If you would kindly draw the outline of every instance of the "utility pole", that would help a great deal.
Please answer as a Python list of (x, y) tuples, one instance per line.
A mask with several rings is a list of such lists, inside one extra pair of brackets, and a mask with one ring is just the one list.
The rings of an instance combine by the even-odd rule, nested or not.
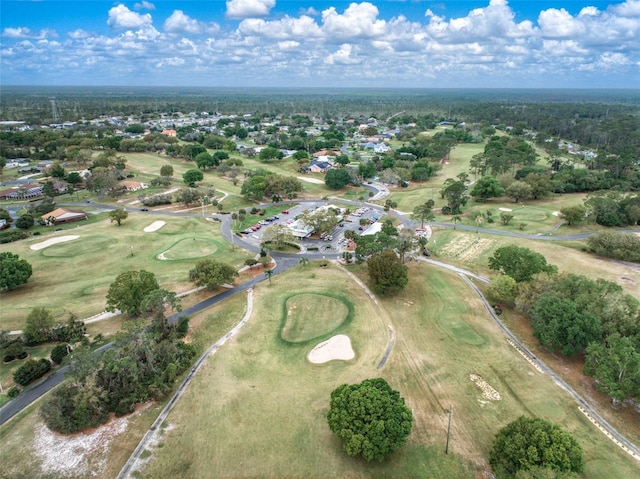
[(448, 422), (447, 437), (445, 450), (445, 454), (448, 454), (449, 443), (450, 433), (451, 422), (453, 409), (453, 406), (450, 406), (449, 413)]

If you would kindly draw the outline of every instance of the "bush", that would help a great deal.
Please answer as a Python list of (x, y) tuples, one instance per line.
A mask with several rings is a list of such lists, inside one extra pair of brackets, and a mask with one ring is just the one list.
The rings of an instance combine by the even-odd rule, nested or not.
[(13, 373), (13, 378), (16, 383), (22, 386), (26, 386), (35, 380), (41, 377), (51, 370), (51, 362), (43, 358), (39, 360), (31, 359), (28, 360)]
[(12, 399), (16, 397), (21, 393), (21, 389), (15, 385), (8, 390), (7, 395), (10, 399)]
[(20, 338), (4, 345), (2, 349), (3, 357), (4, 362), (10, 362), (17, 358), (19, 359), (23, 359), (28, 355), (24, 350), (24, 346)]
[(64, 357), (68, 355), (68, 344), (59, 344), (54, 347), (52, 351), (50, 356), (52, 361), (57, 364), (61, 364), (64, 358)]
[(0, 234), (0, 244), (3, 244), (25, 239), (30, 235), (25, 231), (14, 229)]

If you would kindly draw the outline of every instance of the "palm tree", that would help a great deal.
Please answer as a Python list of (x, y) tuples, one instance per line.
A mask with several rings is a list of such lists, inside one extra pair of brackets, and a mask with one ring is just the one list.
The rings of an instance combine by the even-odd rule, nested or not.
[(269, 269), (264, 271), (265, 276), (269, 279), (269, 283), (271, 286), (271, 278), (273, 274), (273, 270)]
[(454, 231), (456, 228), (456, 223), (461, 221), (462, 220), (460, 216), (456, 215), (455, 214), (452, 218), (452, 220), (454, 223)]

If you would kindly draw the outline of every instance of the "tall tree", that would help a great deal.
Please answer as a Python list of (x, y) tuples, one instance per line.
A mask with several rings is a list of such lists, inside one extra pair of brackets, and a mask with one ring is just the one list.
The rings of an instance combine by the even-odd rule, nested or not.
[(412, 213), (411, 218), (420, 222), (423, 229), (425, 221), (432, 221), (436, 216), (432, 213), (432, 209), (434, 205), (434, 202), (431, 198), (424, 203), (415, 207)]
[(49, 341), (52, 335), (52, 329), (54, 325), (54, 318), (52, 312), (43, 307), (35, 307), (30, 312), (26, 319), (23, 334), (25, 341), (28, 345), (31, 345)]
[(161, 167), (160, 171), (160, 175), (163, 177), (168, 178), (173, 176), (174, 170), (173, 166), (170, 164), (166, 164)]
[(191, 187), (195, 187), (197, 182), (203, 180), (204, 176), (201, 170), (191, 169), (186, 171), (183, 175), (183, 179), (184, 183)]
[(403, 289), (408, 284), (408, 270), (394, 251), (390, 249), (386, 249), (378, 253), (374, 254), (367, 262), (369, 277), (372, 283), (372, 289), (377, 293), (383, 295), (389, 295), (397, 293)]
[(477, 200), (480, 201), (484, 201), (490, 198), (500, 197), (504, 195), (505, 191), (498, 180), (490, 174), (479, 179), (474, 185), (469, 194)]
[(574, 437), (563, 430), (558, 426), (539, 418), (529, 418), (522, 416), (503, 428), (496, 434), (491, 452), (489, 456), (489, 461), (498, 479), (514, 478), (519, 471), (537, 467), (548, 468), (561, 472), (581, 473), (584, 468), (584, 463), (582, 449)]
[(494, 253), (489, 259), (489, 267), (493, 270), (499, 271), (510, 276), (517, 282), (530, 281), (535, 274), (543, 273), (553, 274), (557, 272), (557, 267), (553, 265), (548, 265), (544, 256), (527, 248), (521, 247), (514, 245), (508, 245), (496, 249)]
[(462, 206), (466, 205), (468, 198), (466, 192), (467, 192), (467, 188), (464, 182), (460, 180), (454, 180), (449, 177), (444, 183), (441, 193), (443, 199), (446, 199), (447, 205), (443, 209), (443, 213), (450, 214), (460, 214)]
[(159, 285), (153, 273), (144, 270), (134, 271), (125, 272), (118, 275), (114, 281), (110, 286), (106, 298), (107, 302), (106, 309), (112, 312), (117, 309), (131, 316), (136, 316), (142, 313), (141, 305), (144, 298), (153, 291), (159, 289)]
[(32, 267), (27, 261), (19, 258), (19, 255), (8, 252), (0, 252), (0, 291), (7, 291), (12, 290), (27, 282), (32, 273)]
[(351, 175), (348, 170), (344, 169), (330, 169), (325, 175), (325, 184), (330, 188), (335, 189), (339, 189), (344, 187), (351, 183), (352, 180)]
[(413, 415), (398, 391), (391, 388), (383, 378), (367, 379), (358, 384), (342, 384), (331, 393), (329, 411), (327, 416), (329, 427), (343, 442), (344, 451), (350, 456), (361, 456), (368, 461), (376, 460), (380, 462), (406, 443), (412, 428)]
[(189, 280), (195, 283), (196, 286), (206, 286), (208, 290), (212, 290), (223, 284), (232, 282), (237, 273), (234, 268), (224, 263), (210, 259), (204, 259), (198, 261), (193, 269), (189, 271)]
[(121, 224), (121, 222), (128, 218), (128, 213), (125, 209), (121, 208), (116, 208), (118, 209), (112, 210), (109, 213), (110, 222), (112, 223), (115, 221), (119, 227)]

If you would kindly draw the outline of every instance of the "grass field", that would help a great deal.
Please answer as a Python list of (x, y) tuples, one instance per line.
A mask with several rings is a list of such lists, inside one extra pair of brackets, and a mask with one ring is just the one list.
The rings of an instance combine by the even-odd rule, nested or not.
[[(78, 239), (34, 251), (29, 247), (43, 241), (48, 237), (39, 236), (15, 243), (0, 246), (0, 251), (11, 251), (32, 264), (33, 274), (28, 283), (11, 292), (2, 294), (2, 315), (0, 319), (0, 329), (7, 330), (23, 329), (24, 320), (31, 308), (41, 306), (49, 308), (58, 319), (66, 319), (66, 311), (74, 312), (79, 318), (87, 318), (104, 310), (106, 294), (111, 283), (123, 271), (145, 269), (154, 273), (162, 287), (178, 292), (190, 289), (194, 286), (188, 282), (188, 272), (199, 258), (215, 258), (240, 269), (249, 253), (231, 246), (219, 233), (219, 224), (196, 218), (159, 216), (148, 213), (131, 215), (119, 227), (107, 220), (85, 227), (77, 227), (58, 233), (80, 235)], [(146, 233), (142, 230), (157, 220), (166, 221), (165, 226), (155, 232)]]
[[(237, 338), (231, 341), (206, 365), (168, 419), (169, 426), (161, 447), (152, 451), (153, 458), (140, 477), (157, 478), (178, 475), (185, 478), (228, 477), (473, 477), (485, 469), (492, 438), (499, 428), (522, 414), (537, 415), (555, 422), (576, 435), (587, 456), (586, 477), (636, 478), (637, 464), (598, 432), (584, 417), (570, 399), (546, 377), (532, 369), (507, 342), (473, 295), (460, 294), (466, 287), (456, 275), (425, 266), (412, 265), (412, 279), (406, 291), (396, 298), (381, 301), (378, 308), (344, 273), (332, 267), (322, 271), (310, 263), (275, 278), (272, 286), (256, 288), (253, 316)], [(404, 396), (414, 413), (414, 426), (408, 444), (383, 464), (369, 464), (347, 457), (325, 423), (330, 392), (338, 385), (381, 375)], [(333, 361), (320, 366), (307, 363), (305, 356), (315, 342), (292, 344), (281, 341), (283, 309), (295, 295), (304, 295), (338, 291), (356, 305), (352, 321), (333, 330), (351, 337), (357, 357), (349, 362)], [(469, 378), (470, 373), (479, 375), (499, 392), (501, 401), (487, 400)], [(389, 321), (396, 330), (396, 343), (387, 365), (379, 372), (374, 367), (387, 346)], [(449, 457), (443, 454), (448, 409), (453, 405), (454, 411)], [(305, 319), (313, 322), (325, 317), (321, 308)], [(305, 320), (293, 313), (289, 320), (297, 322)]]

